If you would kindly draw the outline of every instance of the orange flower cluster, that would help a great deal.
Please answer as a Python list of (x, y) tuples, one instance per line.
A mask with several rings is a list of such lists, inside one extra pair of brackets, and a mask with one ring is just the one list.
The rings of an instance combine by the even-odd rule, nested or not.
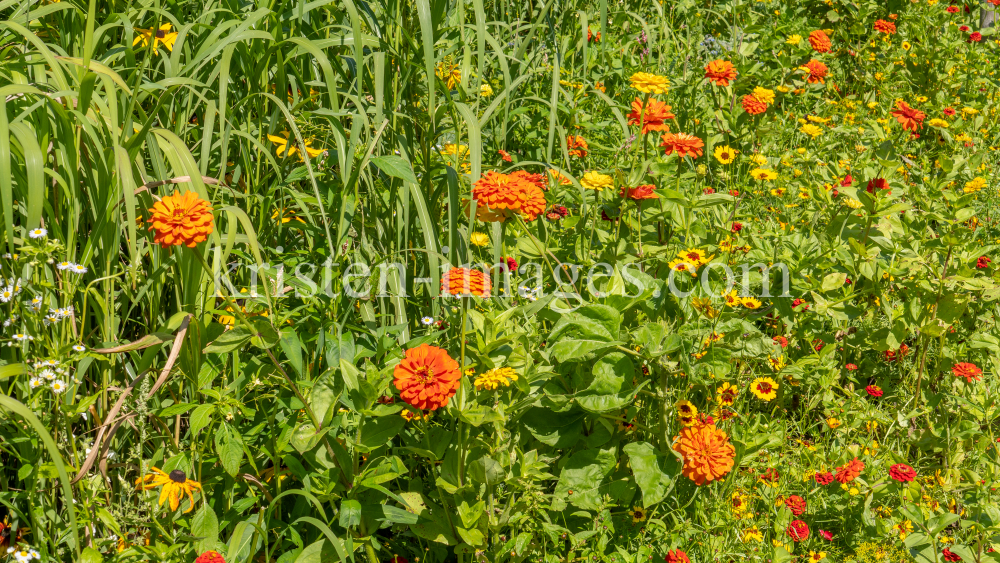
[(832, 44), (831, 40), (825, 32), (821, 30), (812, 31), (807, 39), (814, 50), (821, 53), (825, 53), (830, 51)]
[(491, 280), (488, 274), (474, 269), (456, 267), (451, 269), (442, 276), (441, 283), (441, 292), (446, 295), (457, 296), (474, 296), (486, 298), (490, 297), (491, 287)]
[(874, 24), (874, 31), (884, 33), (888, 35), (893, 35), (897, 33), (896, 25), (892, 22), (880, 19), (878, 19)]
[(660, 146), (665, 148), (665, 154), (668, 156), (675, 153), (681, 158), (690, 155), (694, 158), (702, 156), (704, 144), (700, 138), (684, 133), (667, 133), (662, 136), (662, 141)]
[(479, 206), (485, 206), (484, 213), (479, 215), (482, 220), (502, 220), (511, 213), (518, 213), (527, 221), (533, 221), (547, 206), (541, 184), (543, 180), (540, 176), (521, 171), (509, 175), (490, 171), (473, 185), (473, 197)]
[(736, 79), (737, 73), (732, 63), (724, 60), (716, 60), (708, 63), (705, 67), (705, 77), (718, 86), (727, 86)]
[(958, 362), (952, 368), (953, 376), (964, 378), (968, 384), (981, 380), (982, 369), (972, 363), (966, 362)]
[(711, 481), (720, 479), (731, 471), (734, 463), (735, 449), (728, 439), (728, 435), (713, 424), (697, 424), (690, 427), (684, 428), (675, 442), (673, 448), (683, 456), (684, 462), (682, 473), (699, 486)]
[(905, 102), (901, 100), (897, 102), (897, 109), (891, 112), (902, 126), (904, 130), (916, 131), (923, 126), (923, 121), (926, 117), (925, 113), (911, 107)]
[(752, 94), (747, 94), (742, 99), (741, 103), (744, 110), (751, 115), (757, 115), (765, 112), (767, 108), (767, 104)]
[(394, 369), (394, 385), (400, 392), (401, 398), (410, 405), (421, 410), (434, 410), (446, 406), (449, 400), (457, 391), (460, 384), (461, 374), (458, 364), (444, 349), (425, 344), (406, 350), (404, 359)]
[(568, 154), (571, 156), (575, 156), (581, 158), (586, 157), (588, 153), (589, 147), (585, 139), (580, 136), (569, 135), (567, 138), (567, 142)]
[(658, 195), (654, 193), (655, 186), (651, 184), (645, 184), (632, 188), (622, 187), (620, 195), (624, 198), (630, 199), (635, 201), (639, 201), (649, 199), (659, 199)]
[(632, 110), (628, 117), (628, 125), (641, 125), (641, 133), (644, 135), (651, 131), (669, 131), (669, 127), (665, 121), (676, 117), (671, 111), (672, 107), (664, 103), (654, 99), (650, 99), (643, 108), (642, 100), (637, 98), (632, 103)]
[(837, 468), (835, 472), (835, 478), (839, 483), (844, 484), (851, 482), (859, 476), (865, 467), (865, 463), (855, 458), (842, 466)]
[(823, 63), (814, 59), (812, 59), (801, 68), (808, 74), (807, 81), (810, 84), (821, 83), (825, 83), (825, 78), (828, 73), (828, 67)]
[(509, 174), (510, 177), (533, 184), (542, 190), (548, 190), (548, 180), (546, 175), (538, 173), (530, 173), (524, 170), (518, 170)]
[(193, 249), (197, 244), (206, 240), (208, 235), (213, 232), (213, 224), (212, 207), (208, 202), (201, 199), (192, 190), (184, 193), (176, 192), (172, 195), (168, 196), (157, 202), (149, 209), (151, 216), (148, 221), (150, 225), (149, 229), (155, 232), (154, 243), (166, 248), (182, 244)]

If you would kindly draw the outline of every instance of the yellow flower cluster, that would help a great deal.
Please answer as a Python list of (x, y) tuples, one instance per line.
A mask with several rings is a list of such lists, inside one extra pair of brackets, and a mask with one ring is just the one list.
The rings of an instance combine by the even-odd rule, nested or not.
[(508, 387), (510, 386), (511, 381), (517, 381), (518, 377), (512, 368), (506, 367), (501, 368), (494, 368), (480, 375), (475, 379), (474, 384), (477, 390), (489, 389), (490, 390), (495, 390), (501, 386)]

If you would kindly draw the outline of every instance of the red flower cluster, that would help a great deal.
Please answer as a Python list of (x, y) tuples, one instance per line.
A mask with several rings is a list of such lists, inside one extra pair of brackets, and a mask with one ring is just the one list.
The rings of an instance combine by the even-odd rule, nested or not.
[(550, 221), (555, 221), (559, 220), (568, 216), (568, 209), (564, 206), (554, 206), (547, 212), (546, 216)]
[(809, 529), (807, 524), (801, 520), (795, 520), (790, 523), (786, 529), (787, 535), (795, 542), (799, 542), (808, 538), (809, 534)]
[(782, 349), (787, 347), (789, 342), (787, 338), (783, 336), (775, 336), (774, 338), (773, 336), (773, 341), (781, 345)]
[(865, 467), (865, 463), (855, 458), (837, 469), (835, 473), (835, 478), (839, 483), (844, 484), (851, 482), (859, 476)]
[(848, 371), (854, 371), (858, 370), (858, 366), (857, 365), (852, 363), (848, 363), (845, 367)]
[(823, 473), (817, 472), (814, 477), (817, 484), (825, 486), (833, 482), (834, 478), (833, 474), (828, 471)]
[(668, 551), (665, 559), (666, 563), (690, 563), (690, 560), (685, 552), (681, 550), (677, 549)]
[(212, 550), (204, 552), (196, 558), (195, 563), (225, 563), (223, 556), (217, 552)]
[(795, 495), (790, 495), (785, 501), (786, 505), (795, 516), (799, 516), (804, 513), (807, 507), (807, 503), (801, 496)]
[(869, 193), (874, 193), (875, 189), (886, 190), (890, 187), (887, 180), (882, 178), (878, 178), (869, 181), (866, 187), (866, 191)]
[(879, 386), (875, 385), (868, 385), (865, 389), (869, 396), (878, 398), (883, 396), (883, 390)]
[(889, 472), (891, 478), (898, 482), (910, 482), (914, 480), (916, 476), (915, 470), (910, 465), (899, 463), (891, 466)]
[(949, 562), (954, 563), (961, 561), (961, 557), (959, 555), (952, 552), (948, 548), (944, 548), (942, 552), (944, 559)]
[(982, 256), (977, 259), (977, 263), (976, 267), (979, 269), (983, 269), (988, 268), (992, 260), (986, 256)]
[(897, 119), (898, 122), (902, 125), (904, 130), (909, 130), (916, 132), (918, 128), (922, 128), (923, 121), (926, 117), (925, 113), (911, 107), (905, 102), (901, 100), (897, 102), (897, 109), (891, 112)]

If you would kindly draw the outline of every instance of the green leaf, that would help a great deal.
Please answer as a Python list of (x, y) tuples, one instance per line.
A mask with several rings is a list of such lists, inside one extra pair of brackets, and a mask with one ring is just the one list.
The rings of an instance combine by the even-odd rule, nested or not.
[(26, 373), (26, 364), (22, 363), (15, 363), (2, 366), (0, 366), (0, 379), (5, 379)]
[(611, 348), (623, 343), (614, 341), (581, 340), (573, 339), (560, 340), (550, 348), (552, 356), (559, 362), (576, 361), (582, 361), (593, 359), (597, 352)]
[(341, 502), (339, 522), (340, 526), (347, 528), (358, 525), (361, 520), (361, 504), (356, 500), (345, 500)]
[(198, 405), (195, 403), (178, 403), (164, 408), (158, 412), (158, 417), (170, 417), (185, 413)]
[(211, 549), (215, 549), (219, 539), (219, 524), (218, 519), (214, 511), (207, 503), (203, 503), (201, 509), (196, 513), (191, 522), (191, 535), (200, 538), (196, 545), (196, 551), (200, 553)]
[(365, 420), (362, 424), (360, 434), (359, 444), (367, 448), (372, 449), (383, 445), (389, 440), (397, 435), (404, 426), (406, 421), (402, 416), (386, 416)]
[(251, 330), (243, 326), (239, 326), (225, 332), (203, 350), (206, 353), (224, 354), (232, 352), (244, 346), (250, 339), (252, 335)]
[(371, 162), (388, 175), (415, 184), (419, 183), (415, 176), (409, 163), (400, 156), (392, 155), (385, 155), (372, 158)]
[(211, 404), (203, 404), (194, 409), (189, 418), (190, 429), (189, 429), (191, 436), (196, 436), (199, 431), (207, 426), (211, 423), (211, 417), (215, 410), (215, 405)]
[(250, 341), (257, 347), (265, 349), (269, 349), (279, 342), (280, 337), (278, 333), (271, 324), (268, 319), (257, 318), (252, 321), (253, 329), (253, 334)]
[(582, 423), (586, 415), (583, 411), (556, 413), (541, 407), (533, 407), (524, 414), (521, 420), (524, 425), (534, 437), (543, 443), (558, 449), (567, 449), (576, 443), (582, 434)]
[(216, 452), (219, 456), (219, 461), (227, 473), (231, 476), (235, 476), (239, 470), (241, 465), (244, 453), (242, 438), (238, 432), (227, 424), (222, 424), (219, 428), (215, 435), (215, 442)]
[(580, 508), (590, 510), (597, 510), (601, 505), (601, 495), (599, 488), (605, 479), (614, 469), (616, 462), (615, 448), (608, 449), (592, 449), (577, 452), (571, 455), (562, 469), (555, 491), (552, 506), (552, 510), (561, 510), (567, 501), (571, 504)]
[(661, 501), (674, 486), (674, 478), (678, 472), (678, 463), (675, 457), (671, 455), (663, 456), (659, 455), (652, 445), (644, 442), (633, 442), (624, 446), (623, 451), (629, 455), (629, 462), (637, 484), (642, 492), (643, 504), (647, 508)]
[(843, 287), (847, 277), (847, 273), (831, 273), (824, 277), (821, 288), (825, 292)]
[(85, 547), (82, 552), (80, 559), (80, 563), (103, 563), (103, 557), (101, 553), (95, 549), (91, 547)]
[(500, 482), (505, 478), (506, 474), (500, 463), (488, 456), (485, 455), (470, 462), (468, 466), (468, 474), (470, 478), (477, 482), (492, 486)]
[(305, 423), (295, 428), (290, 440), (291, 445), (301, 454), (311, 450), (316, 446), (322, 437), (322, 434), (317, 432), (315, 426), (310, 423)]

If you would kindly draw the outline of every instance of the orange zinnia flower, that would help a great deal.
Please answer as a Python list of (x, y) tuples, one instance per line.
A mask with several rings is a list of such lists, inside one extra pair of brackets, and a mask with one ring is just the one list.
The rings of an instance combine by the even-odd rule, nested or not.
[(655, 186), (651, 184), (646, 184), (631, 188), (623, 187), (620, 196), (637, 201), (648, 199), (659, 199), (658, 195), (654, 193)]
[(674, 114), (670, 112), (671, 107), (660, 101), (654, 99), (650, 99), (644, 108), (641, 100), (637, 98), (632, 103), (632, 111), (628, 116), (628, 124), (633, 125), (641, 125), (641, 133), (645, 135), (650, 131), (669, 131), (669, 127), (664, 121), (675, 118)]
[(534, 176), (539, 176), (520, 171), (510, 175), (490, 171), (474, 184), (472, 194), (478, 205), (485, 206), (489, 211), (502, 213), (490, 215), (490, 219), (479, 217), (485, 220), (502, 220), (510, 213), (520, 213), (526, 221), (533, 221), (539, 214), (543, 213), (547, 205), (545, 200), (544, 193)]
[(567, 147), (569, 156), (574, 156), (582, 158), (587, 156), (589, 147), (585, 139), (580, 136), (569, 135), (567, 138)]
[(728, 86), (730, 82), (736, 79), (737, 73), (732, 63), (724, 60), (716, 60), (708, 63), (705, 67), (705, 77), (719, 86)]
[(673, 447), (678, 452), (683, 456), (684, 462), (682, 473), (699, 486), (721, 478), (732, 470), (735, 456), (735, 448), (729, 441), (726, 433), (716, 428), (714, 424), (700, 424), (683, 429)]
[(548, 180), (545, 174), (532, 173), (522, 170), (518, 170), (509, 174), (510, 177), (530, 183), (543, 190), (548, 190)]
[(953, 373), (956, 377), (961, 377), (965, 379), (967, 383), (971, 383), (981, 380), (982, 369), (972, 363), (966, 362), (955, 363), (952, 369)]
[(874, 25), (874, 31), (884, 33), (888, 35), (892, 35), (896, 34), (897, 30), (895, 24), (889, 21), (878, 19)]
[(441, 280), (441, 293), (453, 296), (476, 296), (486, 298), (490, 297), (491, 285), (491, 281), (489, 275), (481, 271), (467, 268), (453, 268), (444, 274)]
[(757, 115), (765, 112), (767, 108), (767, 104), (762, 101), (753, 94), (749, 94), (744, 96), (741, 103), (745, 111), (751, 115)]
[(659, 145), (666, 148), (665, 153), (668, 156), (676, 152), (678, 157), (682, 158), (689, 154), (694, 158), (700, 157), (703, 153), (704, 142), (699, 138), (685, 133), (667, 133), (662, 136), (662, 143)]
[(828, 67), (823, 63), (814, 59), (812, 59), (801, 68), (806, 71), (809, 75), (807, 78), (807, 82), (811, 84), (820, 83), (825, 83), (824, 79), (828, 73)]
[(813, 49), (818, 52), (823, 53), (829, 52), (832, 44), (830, 39), (824, 31), (820, 30), (815, 30), (809, 34), (808, 40)]
[(865, 463), (855, 458), (842, 466), (837, 468), (835, 472), (835, 479), (840, 483), (845, 484), (850, 482), (857, 478), (865, 467)]
[(191, 248), (206, 240), (208, 235), (213, 232), (213, 224), (212, 207), (208, 202), (201, 199), (192, 190), (182, 193), (175, 191), (173, 195), (168, 196), (157, 202), (149, 209), (151, 216), (148, 221), (150, 225), (149, 229), (155, 232), (154, 243), (166, 248), (183, 244)]
[(897, 102), (897, 110), (892, 111), (892, 115), (896, 117), (898, 121), (903, 127), (904, 130), (909, 130), (916, 131), (923, 126), (923, 121), (926, 117), (925, 113), (911, 107), (905, 102), (901, 100)]
[(394, 367), (394, 385), (400, 392), (401, 398), (410, 405), (422, 410), (435, 410), (447, 405), (448, 401), (456, 392), (460, 384), (461, 374), (458, 364), (444, 349), (425, 344), (406, 350), (404, 359)]

